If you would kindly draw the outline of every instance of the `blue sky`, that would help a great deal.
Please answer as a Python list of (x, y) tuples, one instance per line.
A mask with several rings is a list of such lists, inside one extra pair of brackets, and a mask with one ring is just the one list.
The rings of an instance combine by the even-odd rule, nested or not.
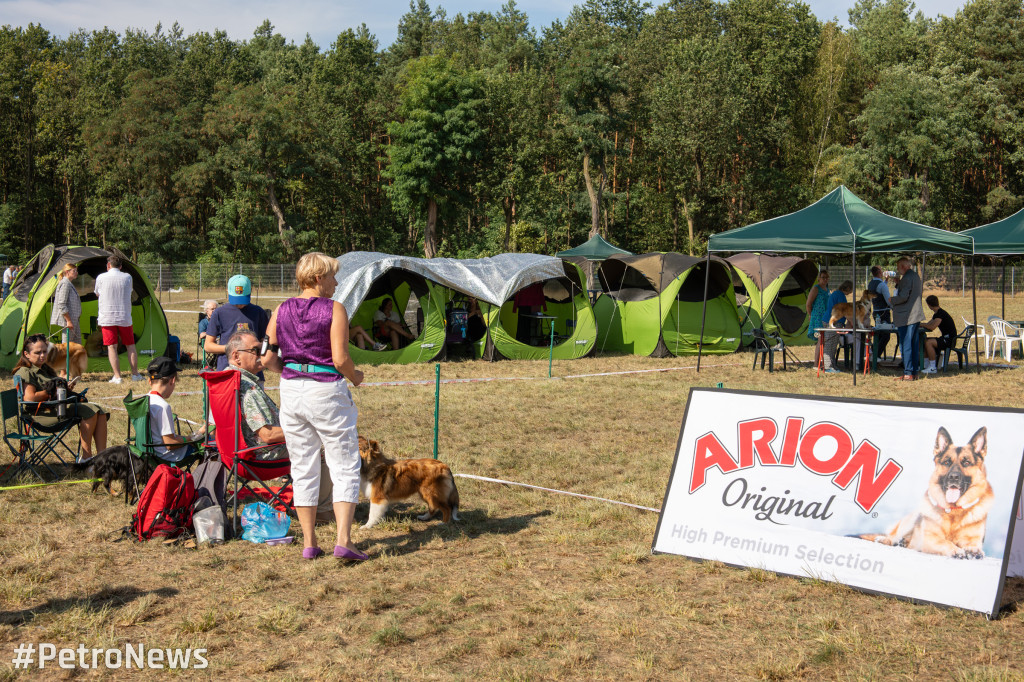
[[(384, 48), (395, 39), (398, 20), (408, 10), (409, 0), (296, 0), (289, 2), (262, 0), (177, 0), (173, 2), (156, 0), (0, 0), (0, 24), (16, 26), (38, 23), (57, 36), (66, 36), (81, 27), (89, 31), (107, 27), (123, 33), (126, 28), (142, 29), (152, 32), (159, 22), (167, 29), (177, 20), (186, 34), (201, 31), (225, 30), (232, 39), (248, 39), (264, 19), (269, 19), (277, 31), (292, 41), (303, 42), (307, 32), (320, 47), (327, 50), (339, 32), (365, 23)], [(518, 6), (538, 29), (564, 18), (577, 3), (573, 0), (519, 0)], [(483, 0), (451, 0), (447, 2), (429, 2), (431, 7), (443, 6), (450, 16), (471, 11), (498, 11), (503, 3)], [(823, 20), (837, 17), (845, 24), (848, 8), (855, 0), (809, 0), (813, 14)], [(952, 15), (964, 4), (962, 0), (937, 0), (918, 3), (917, 8), (929, 16)]]

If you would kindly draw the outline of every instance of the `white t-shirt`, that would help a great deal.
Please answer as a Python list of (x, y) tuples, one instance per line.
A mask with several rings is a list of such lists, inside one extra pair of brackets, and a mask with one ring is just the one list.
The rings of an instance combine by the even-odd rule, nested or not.
[[(175, 435), (173, 416), (171, 406), (163, 397), (156, 393), (149, 393), (150, 437), (152, 443), (156, 444), (163, 443), (163, 435)], [(184, 457), (186, 451), (185, 447), (170, 449), (165, 445), (157, 445), (155, 450), (162, 458), (171, 461), (178, 461)]]
[(3, 275), (3, 283), (9, 285), (13, 282), (13, 275), (11, 269), (5, 269)]
[(133, 289), (133, 284), (131, 275), (116, 268), (112, 268), (97, 276), (94, 285), (94, 291), (98, 299), (98, 317), (97, 322), (99, 326), (111, 326), (132, 327), (132, 311), (131, 296)]
[(374, 314), (374, 318), (373, 318), (375, 322), (382, 322), (387, 319), (397, 324), (402, 324), (401, 319), (393, 308), (390, 315), (386, 316), (382, 310), (377, 310)]

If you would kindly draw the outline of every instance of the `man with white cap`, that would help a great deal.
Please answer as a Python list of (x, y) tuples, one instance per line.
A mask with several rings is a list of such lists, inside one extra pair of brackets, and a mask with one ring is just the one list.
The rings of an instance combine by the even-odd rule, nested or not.
[(224, 370), (228, 365), (228, 359), (225, 354), (227, 341), (236, 331), (248, 331), (263, 339), (270, 319), (264, 309), (251, 303), (251, 282), (248, 277), (239, 274), (230, 278), (227, 289), (228, 303), (217, 308), (211, 315), (205, 339), (204, 347), (207, 353), (217, 354), (217, 370)]

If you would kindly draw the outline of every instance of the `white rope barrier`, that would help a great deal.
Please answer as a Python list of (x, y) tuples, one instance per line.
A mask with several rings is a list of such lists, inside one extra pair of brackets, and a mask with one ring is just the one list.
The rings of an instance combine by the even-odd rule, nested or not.
[(624, 502), (566, 491), (499, 479), (473, 475), (457, 473), (452, 476), (470, 479), (501, 484), (518, 486), (536, 490), (577, 497), (596, 501), (600, 501), (625, 506), (636, 509), (660, 513), (660, 509), (642, 506)]

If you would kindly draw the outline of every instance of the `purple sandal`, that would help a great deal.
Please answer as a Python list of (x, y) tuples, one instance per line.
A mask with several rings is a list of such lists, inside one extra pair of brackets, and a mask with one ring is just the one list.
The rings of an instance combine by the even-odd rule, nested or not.
[(336, 545), (334, 549), (334, 557), (336, 558), (357, 561), (364, 561), (368, 559), (368, 555), (357, 550), (351, 550), (344, 546), (340, 545)]

